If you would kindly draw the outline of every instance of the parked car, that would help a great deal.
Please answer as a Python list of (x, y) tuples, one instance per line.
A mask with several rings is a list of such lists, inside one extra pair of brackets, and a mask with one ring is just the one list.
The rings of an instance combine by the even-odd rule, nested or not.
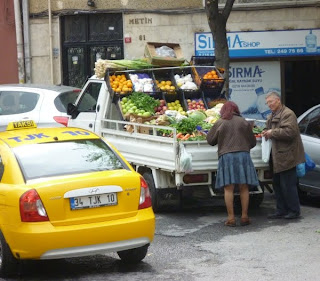
[(315, 162), (316, 166), (314, 170), (310, 171), (303, 177), (299, 179), (299, 192), (302, 199), (309, 195), (320, 195), (320, 104), (311, 108), (304, 113), (298, 117), (298, 121), (301, 135), (305, 151), (311, 158)]
[(9, 85), (0, 85), (0, 131), (4, 131), (9, 122), (23, 120), (34, 120), (38, 125), (38, 127), (59, 127), (66, 126), (69, 118), (66, 112), (67, 104), (71, 102), (72, 104), (80, 93), (80, 89), (68, 86), (43, 85), (29, 84), (11, 84)]
[(155, 218), (152, 208), (150, 192), (146, 182), (117, 151), (114, 147), (92, 132), (83, 129), (67, 127), (59, 128), (35, 128), (34, 121), (11, 122), (6, 131), (0, 133), (0, 196), (1, 200), (0, 225), (0, 275), (4, 276), (16, 272), (18, 264), (21, 260), (32, 259), (38, 260), (67, 258), (93, 255), (108, 252), (117, 252), (122, 261), (132, 263), (139, 262), (146, 256), (149, 244), (153, 241), (155, 229)]

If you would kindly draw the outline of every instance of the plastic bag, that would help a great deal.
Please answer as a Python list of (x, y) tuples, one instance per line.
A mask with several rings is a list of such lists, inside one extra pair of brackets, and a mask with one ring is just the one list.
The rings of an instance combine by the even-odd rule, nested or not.
[(306, 173), (313, 170), (315, 167), (316, 166), (314, 162), (306, 152), (305, 155), (306, 162), (301, 163), (296, 166), (297, 177), (298, 176), (300, 178), (304, 176), (305, 176)]
[(183, 144), (180, 143), (180, 164), (182, 171), (182, 172), (189, 173), (193, 171), (192, 166), (192, 155), (186, 151), (186, 150)]
[(306, 172), (311, 171), (315, 168), (316, 164), (315, 166), (315, 163), (310, 157), (307, 153), (305, 153), (305, 157), (306, 161), (305, 164), (305, 168)]
[(296, 166), (296, 169), (297, 177), (301, 178), (301, 177), (305, 176), (306, 172), (305, 166), (305, 162), (301, 163)]
[(158, 56), (165, 57), (171, 57), (176, 58), (176, 56), (175, 51), (171, 48), (167, 46), (162, 46), (158, 48), (156, 48), (156, 53)]
[(261, 143), (262, 149), (262, 160), (266, 163), (268, 163), (270, 158), (270, 154), (272, 146), (272, 142), (271, 139), (266, 140), (266, 138), (264, 137), (262, 137), (262, 145)]

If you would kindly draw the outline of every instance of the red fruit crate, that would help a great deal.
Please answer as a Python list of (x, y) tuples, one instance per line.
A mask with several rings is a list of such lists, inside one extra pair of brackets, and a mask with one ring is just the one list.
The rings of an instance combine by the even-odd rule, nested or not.
[(207, 107), (203, 93), (199, 89), (199, 91), (192, 92), (186, 91), (183, 92), (184, 108), (185, 107), (187, 111), (190, 110), (205, 110), (209, 107)]

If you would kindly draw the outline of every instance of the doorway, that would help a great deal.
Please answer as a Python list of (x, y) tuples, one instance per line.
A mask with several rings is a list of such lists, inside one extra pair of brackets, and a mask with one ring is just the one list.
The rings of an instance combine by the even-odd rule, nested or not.
[(88, 77), (92, 76), (94, 73), (95, 62), (100, 58), (113, 60), (118, 59), (123, 59), (124, 55), (123, 44), (123, 23), (122, 14), (117, 14), (106, 13), (102, 14), (92, 14), (65, 16), (61, 18), (62, 50), (62, 54), (63, 76), (62, 80), (64, 85), (68, 85), (82, 88)]
[(297, 117), (304, 113), (308, 109), (315, 105), (320, 104), (320, 89), (319, 85), (320, 69), (320, 59), (313, 59), (308, 60), (288, 61), (284, 61), (285, 81), (285, 104), (296, 113)]

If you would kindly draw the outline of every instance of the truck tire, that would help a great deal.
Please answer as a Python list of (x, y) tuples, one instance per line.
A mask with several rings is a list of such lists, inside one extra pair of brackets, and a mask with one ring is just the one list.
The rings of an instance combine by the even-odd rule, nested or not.
[(12, 275), (17, 272), (18, 266), (18, 260), (13, 256), (9, 246), (6, 241), (4, 237), (2, 232), (0, 230), (0, 276), (4, 277)]
[(160, 204), (159, 200), (160, 200), (158, 192), (155, 187), (155, 186), (152, 174), (148, 172), (147, 172), (143, 174), (143, 177), (147, 183), (151, 194), (152, 206), (154, 212), (156, 212), (160, 211)]
[(249, 208), (254, 209), (258, 208), (261, 204), (263, 202), (264, 196), (264, 191), (263, 193), (255, 194), (250, 195), (249, 204)]
[(144, 259), (146, 255), (148, 250), (149, 244), (148, 244), (141, 247), (127, 250), (117, 252), (118, 255), (122, 261), (129, 264), (133, 264), (138, 263)]

